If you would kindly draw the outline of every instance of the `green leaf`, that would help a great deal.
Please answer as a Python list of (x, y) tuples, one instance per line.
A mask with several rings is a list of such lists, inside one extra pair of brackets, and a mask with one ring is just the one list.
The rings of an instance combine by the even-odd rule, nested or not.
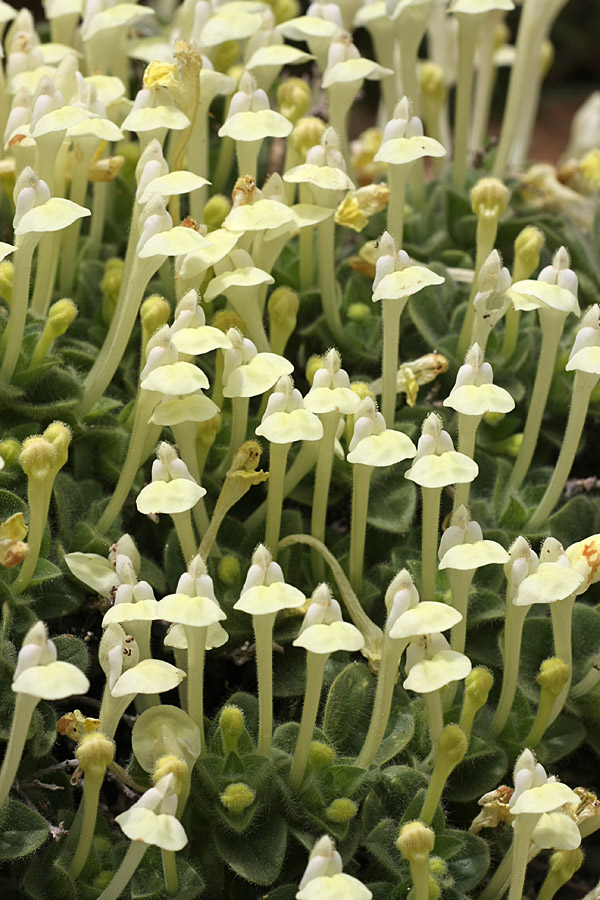
[(365, 844), (370, 853), (385, 869), (389, 873), (398, 878), (407, 876), (407, 866), (396, 846), (396, 841), (399, 831), (398, 826), (394, 820), (387, 818), (382, 821), (368, 834)]
[(40, 758), (49, 754), (57, 739), (56, 724), (56, 714), (54, 710), (48, 703), (41, 701), (36, 708), (32, 717), (32, 721), (34, 728), (33, 738), (29, 744), (28, 748), (34, 757)]
[(499, 784), (508, 767), (508, 762), (505, 752), (495, 744), (488, 743), (476, 735), (471, 735), (468, 752), (462, 761), (456, 768), (452, 774), (447, 787), (447, 796), (453, 800), (463, 802), (476, 799)]
[(323, 722), (323, 729), (328, 737), (340, 751), (350, 755), (357, 755), (360, 751), (368, 725), (371, 708), (371, 692), (372, 678), (366, 666), (360, 663), (351, 663), (337, 676), (330, 689), (327, 700)]
[(399, 754), (410, 741), (414, 733), (415, 726), (413, 717), (407, 713), (401, 713), (393, 722), (391, 716), (386, 731), (385, 736), (380, 745), (374, 760), (375, 764), (380, 766)]
[[(161, 851), (156, 847), (150, 847), (146, 853), (131, 882), (131, 900), (164, 900), (165, 895), (165, 884), (162, 866)], [(205, 886), (201, 875), (183, 858), (182, 853), (177, 853), (176, 858), (178, 881), (177, 900), (195, 900), (202, 892)]]
[(368, 525), (376, 529), (395, 534), (403, 534), (410, 528), (415, 514), (417, 493), (415, 486), (412, 482), (406, 480), (391, 490), (386, 490), (386, 484), (379, 485), (379, 490), (373, 491), (370, 499), (367, 520)]
[(582, 722), (569, 716), (560, 715), (552, 724), (546, 732), (540, 744), (536, 749), (536, 755), (540, 762), (545, 766), (551, 765), (571, 753), (585, 740), (586, 730)]
[(13, 798), (9, 798), (5, 803), (0, 811), (0, 859), (14, 859), (28, 855), (36, 851), (45, 841), (49, 832), (47, 825), (39, 813)]
[(596, 530), (595, 513), (593, 506), (587, 499), (580, 495), (571, 499), (554, 514), (548, 520), (549, 533), (558, 539), (565, 547), (587, 537)]
[(223, 860), (237, 875), (254, 884), (269, 885), (278, 877), (284, 859), (287, 842), (287, 831), (285, 820), (276, 814), (258, 828), (244, 835), (243, 839), (237, 834), (217, 833), (216, 838), (217, 848)]
[(89, 664), (88, 650), (85, 644), (80, 640), (71, 635), (63, 634), (52, 638), (57, 650), (58, 659), (72, 664), (81, 669), (81, 671), (86, 672)]
[(62, 577), (62, 571), (54, 564), (48, 560), (40, 558), (37, 562), (34, 573), (30, 582), (30, 587), (32, 587), (43, 582)]
[[(466, 832), (450, 830), (443, 835), (444, 839), (451, 836), (461, 840), (461, 848), (458, 854), (449, 859), (448, 867), (451, 874), (454, 878), (456, 888), (461, 891), (469, 891), (479, 883), (487, 872), (490, 862), (490, 853), (487, 843), (478, 836)], [(437, 840), (433, 853), (437, 852)]]

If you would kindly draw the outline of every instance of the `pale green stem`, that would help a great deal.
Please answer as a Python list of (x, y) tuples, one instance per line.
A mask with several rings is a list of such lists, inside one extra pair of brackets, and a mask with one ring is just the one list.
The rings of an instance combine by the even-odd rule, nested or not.
[(218, 158), (213, 179), (213, 193), (224, 193), (229, 179), (235, 153), (235, 142), (230, 137), (224, 137), (220, 141)]
[(516, 169), (521, 169), (525, 166), (534, 131), (545, 72), (542, 65), (543, 44), (548, 38), (549, 27), (546, 25), (539, 47), (538, 63), (527, 86), (526, 93), (523, 102), (521, 125), (516, 134), (509, 160), (509, 167)]
[[(304, 441), (297, 455), (285, 476), (283, 494), (283, 500), (287, 497), (310, 471), (315, 465), (318, 453), (319, 441)], [(245, 525), (248, 530), (258, 528), (265, 519), (267, 512), (267, 503), (263, 502), (247, 519)]]
[(110, 883), (97, 900), (120, 900), (127, 885), (135, 873), (145, 853), (150, 845), (142, 841), (132, 841), (120, 866)]
[(508, 889), (514, 854), (514, 844), (511, 844), (507, 852), (498, 866), (494, 874), (481, 894), (478, 900), (501, 900)]
[(413, 891), (411, 895), (414, 900), (429, 900), (429, 891), (430, 881), (429, 862), (429, 858), (419, 859), (413, 857), (409, 862), (411, 876), (413, 883)]
[(539, 310), (539, 317), (542, 334), (542, 339), (533, 391), (531, 397), (521, 445), (508, 485), (509, 489), (517, 490), (524, 481), (533, 458), (552, 380), (557, 353), (564, 326), (566, 315), (552, 311)]
[[(299, 235), (299, 263), (300, 289), (303, 291), (310, 289), (314, 283), (314, 227), (305, 227), (300, 230)], [(299, 194), (300, 202), (305, 203), (312, 203), (312, 197), (309, 186), (301, 183)]]
[(324, 670), (329, 654), (319, 654), (308, 651), (307, 656), (307, 665), (306, 684), (302, 716), (299, 733), (290, 771), (290, 784), (293, 790), (297, 790), (302, 782), (310, 750), (321, 694)]
[(382, 358), (382, 403), (381, 410), (388, 428), (394, 428), (397, 392), (397, 379), (399, 351), (400, 319), (407, 300), (382, 299), (382, 308), (383, 339)]
[[(184, 671), (188, 672), (188, 657), (187, 650), (173, 647), (173, 652), (176, 666)], [(187, 711), (188, 709), (188, 684), (187, 686), (188, 678), (182, 680), (178, 686), (178, 691), (181, 708)]]
[(8, 795), (19, 766), (26, 741), (31, 718), (40, 698), (21, 693), (17, 693), (10, 734), (0, 774), (0, 808), (3, 804)]
[(271, 348), (265, 331), (262, 313), (259, 304), (258, 295), (259, 287), (251, 288), (230, 288), (227, 292), (228, 299), (235, 311), (245, 322), (247, 335), (256, 346), (259, 352), (269, 352)]
[(550, 718), (556, 697), (547, 690), (541, 689), (536, 716), (530, 731), (524, 741), (524, 746), (534, 750), (543, 737), (550, 723)]
[[(419, 818), (425, 825), (430, 826), (433, 819), (448, 779), (456, 764), (451, 762), (440, 753), (437, 758), (429, 783), (426, 795)], [(425, 699), (431, 695), (426, 694)], [(439, 694), (439, 690), (433, 693)], [(439, 708), (441, 712), (441, 702)]]
[[(451, 630), (451, 650), (464, 654), (466, 641), (468, 610), (469, 591), (476, 570), (465, 570), (448, 569), (447, 572), (451, 590), (452, 600), (452, 605), (463, 617)], [(447, 686), (444, 698), (444, 710), (450, 709), (454, 701), (458, 688), (459, 682), (453, 682)]]
[(507, 596), (505, 620), (504, 641), (503, 679), (500, 698), (494, 717), (489, 729), (494, 736), (500, 734), (507, 722), (515, 696), (518, 680), (523, 626), (529, 607), (525, 606), (515, 606)]
[(512, 357), (516, 349), (519, 332), (519, 328), (521, 315), (521, 311), (510, 307), (507, 311), (505, 318), (505, 329), (502, 353), (503, 357), (507, 362)]
[(353, 167), (348, 139), (348, 131), (347, 120), (350, 109), (361, 85), (360, 81), (331, 86), (326, 91), (329, 122), (334, 129), (340, 140), (340, 149), (344, 157), (347, 173), (351, 180), (356, 184), (356, 178)]
[[(188, 167), (190, 171), (205, 178), (209, 178), (208, 151), (209, 146), (208, 135), (208, 118), (210, 101), (201, 99), (195, 116), (187, 150)], [(207, 185), (190, 193), (190, 212), (193, 219), (198, 223), (202, 222), (204, 209), (208, 195), (209, 186)]]
[(179, 890), (179, 885), (176, 862), (176, 851), (161, 850), (166, 895), (171, 896), (175, 896)]
[(224, 351), (220, 350), (217, 350), (215, 362), (215, 374), (211, 399), (221, 410), (223, 405), (223, 387)]
[(206, 743), (204, 727), (204, 680), (205, 652), (207, 627), (195, 627), (185, 625), (185, 631), (188, 642), (188, 663), (187, 667), (188, 677), (188, 705), (187, 710), (189, 715), (199, 728), (201, 743), (201, 754), (206, 754)]
[(550, 482), (536, 510), (528, 523), (528, 530), (533, 532), (544, 524), (558, 502), (570, 472), (579, 444), (585, 423), (591, 393), (598, 381), (599, 376), (577, 371), (574, 379), (571, 405), (567, 424), (559, 456)]
[(436, 690), (423, 694), (428, 716), (430, 735), (433, 747), (433, 754), (437, 754), (437, 743), (444, 727), (441, 694), (440, 690)]
[[(394, 48), (396, 38), (394, 32), (386, 23), (383, 27), (375, 25), (369, 29), (375, 51), (375, 58), (380, 65), (395, 71)], [(395, 74), (384, 78), (379, 82), (381, 91), (381, 103), (384, 115), (383, 121), (387, 123), (393, 116), (394, 108), (398, 99), (395, 82)]]
[(144, 453), (151, 434), (153, 446), (158, 439), (162, 426), (149, 424), (149, 419), (160, 398), (160, 394), (140, 389), (136, 405), (135, 414), (127, 455), (121, 469), (120, 476), (109, 503), (102, 514), (97, 525), (97, 530), (101, 533), (106, 533), (118, 516), (129, 493), (137, 472), (145, 460)]
[[(459, 452), (474, 460), (476, 437), (477, 432), (482, 416), (478, 416), (468, 415), (459, 413), (459, 441), (458, 448)], [(460, 505), (468, 506), (471, 484), (471, 482), (456, 484), (453, 509), (456, 511)]]
[[(311, 535), (319, 541), (324, 542), (330, 484), (334, 457), (334, 445), (340, 414), (337, 410), (319, 415), (323, 426), (323, 435), (320, 441), (316, 468), (311, 521)], [(313, 575), (321, 582), (324, 577), (324, 565), (321, 557), (313, 550)]]
[(155, 257), (143, 260), (136, 256), (133, 262), (125, 291), (117, 303), (106, 338), (84, 383), (84, 395), (77, 408), (77, 415), (84, 415), (90, 411), (109, 385), (120, 363), (136, 320), (145, 289), (150, 279), (159, 267), (164, 257)]
[(365, 639), (364, 655), (373, 660), (378, 660), (381, 654), (381, 650), (383, 634), (380, 628), (365, 613), (338, 561), (322, 542), (316, 540), (309, 535), (295, 534), (285, 538), (280, 542), (279, 549), (282, 550), (297, 543), (305, 544), (317, 550), (331, 569), (342, 598), (350, 617)]
[(23, 240), (16, 240), (19, 250), (15, 257), (14, 268), (13, 298), (10, 310), (8, 323), (3, 334), (0, 345), (4, 351), (4, 356), (0, 372), (0, 376), (7, 381), (11, 380), (18, 361), (26, 322), (33, 253), (37, 242), (28, 236)]
[(552, 603), (550, 607), (552, 620), (554, 647), (556, 656), (569, 666), (569, 679), (559, 695), (554, 701), (549, 719), (548, 725), (552, 724), (561, 712), (568, 696), (572, 678), (572, 618), (576, 597), (574, 595)]
[(224, 477), (226, 473), (229, 469), (233, 460), (234, 456), (240, 445), (244, 443), (246, 436), (248, 418), (249, 398), (239, 397), (234, 397), (232, 400), (232, 409), (231, 432), (229, 447), (226, 455), (218, 470), (219, 477)]
[(428, 488), (422, 487), (422, 547), (421, 570), (421, 600), (430, 601), (435, 600), (439, 522), (441, 497), (441, 488)]
[[(73, 171), (70, 194), (70, 200), (81, 206), (85, 205), (90, 165), (97, 141), (93, 138), (76, 141), (73, 156), (76, 161)], [(78, 243), (81, 230), (82, 219), (78, 219), (64, 231), (64, 238), (60, 264), (60, 296), (68, 296), (72, 293), (75, 277)]]
[(424, 3), (407, 8), (396, 20), (396, 25), (400, 51), (402, 83), (403, 93), (410, 99), (412, 115), (420, 116), (420, 95), (417, 68), (418, 51), (426, 29), (430, 11), (430, 4)]
[(291, 443), (278, 443), (270, 442), (269, 474), (267, 504), (267, 516), (265, 540), (265, 544), (270, 551), (274, 559), (276, 559), (279, 540), (283, 500), (286, 463)]
[(108, 182), (94, 182), (92, 189), (92, 213), (90, 221), (90, 227), (89, 238), (86, 250), (86, 256), (91, 259), (97, 259), (101, 248), (104, 232), (110, 186)]
[(350, 553), (349, 569), (350, 581), (354, 590), (359, 594), (362, 587), (366, 533), (370, 483), (373, 467), (360, 464), (353, 464), (353, 484)]
[(135, 694), (129, 694), (122, 697), (113, 697), (108, 688), (105, 684), (100, 710), (98, 716), (101, 723), (101, 729), (103, 734), (110, 739), (113, 738), (122, 716), (133, 701), (137, 695)]
[(596, 687), (600, 680), (600, 663), (594, 662), (590, 670), (571, 690), (571, 695), (574, 699), (578, 699), (584, 696)]
[(28, 480), (28, 498), (29, 512), (28, 553), (23, 562), (18, 576), (12, 585), (14, 593), (20, 593), (27, 588), (34, 574), (38, 560), (47, 520), (53, 485), (57, 471), (53, 471), (41, 480), (31, 476)]
[(357, 767), (368, 768), (374, 760), (381, 745), (388, 724), (398, 672), (398, 667), (401, 656), (408, 642), (404, 639), (392, 639), (385, 631), (381, 652), (381, 663), (378, 674), (374, 703), (369, 728), (361, 751), (356, 761)]
[(342, 345), (346, 342), (338, 304), (337, 289), (337, 283), (335, 273), (335, 224), (334, 217), (330, 216), (318, 225), (318, 247), (319, 285), (322, 307), (328, 327), (337, 343)]
[(175, 527), (181, 550), (185, 561), (187, 565), (196, 554), (198, 545), (193, 530), (190, 510), (179, 513), (173, 513), (171, 517)]
[(397, 165), (392, 163), (388, 167), (388, 184), (390, 192), (389, 196), (387, 222), (387, 229), (395, 241), (397, 250), (402, 249), (403, 243), (404, 214), (406, 195), (406, 187), (409, 175), (413, 167), (411, 163)]
[(494, 248), (497, 233), (498, 217), (492, 214), (488, 215), (482, 214), (478, 219), (476, 238), (476, 257), (474, 275), (466, 310), (460, 334), (457, 352), (459, 358), (463, 358), (472, 342), (471, 338), (475, 317), (475, 309), (473, 301), (478, 290), (479, 273), (483, 264)]
[(255, 639), (258, 685), (259, 715), (259, 730), (257, 750), (259, 754), (266, 756), (270, 755), (273, 727), (273, 694), (272, 635), (276, 612), (263, 615), (253, 615), (253, 624)]
[(77, 848), (68, 869), (70, 877), (74, 880), (78, 878), (88, 858), (94, 835), (97, 815), (99, 796), (104, 778), (104, 771), (100, 774), (90, 771), (84, 775), (83, 793), (81, 803), (83, 807), (83, 816), (81, 822), (81, 828)]
[(481, 23), (481, 15), (465, 14), (456, 15), (459, 21), (458, 46), (458, 66), (454, 139), (453, 164), (453, 184), (455, 189), (459, 191), (464, 190), (467, 168), (467, 155), (470, 118), (472, 103), (474, 68), (474, 56), (477, 36)]
[(487, 139), (487, 134), (493, 90), (496, 77), (496, 67), (494, 63), (494, 50), (496, 39), (496, 27), (501, 22), (504, 15), (503, 11), (493, 11), (484, 17), (484, 23), (478, 45), (478, 65), (475, 92), (474, 96), (471, 135), (469, 144), (471, 151), (475, 151), (485, 146)]
[(521, 814), (516, 817), (513, 825), (514, 833), (513, 843), (514, 849), (509, 895), (507, 900), (522, 900), (526, 869), (529, 861), (530, 839), (536, 824), (539, 819), (539, 815), (533, 814)]
[(235, 141), (238, 164), (238, 173), (241, 177), (247, 175), (256, 180), (257, 178), (257, 169), (258, 159), (262, 143), (262, 139), (260, 140), (245, 141), (239, 140)]
[[(179, 450), (179, 454), (187, 466), (190, 473), (200, 485), (202, 476), (198, 463), (198, 457), (196, 441), (197, 422), (185, 422), (171, 427)], [(197, 530), (202, 538), (208, 529), (210, 522), (203, 496), (192, 509), (192, 513)]]
[(41, 239), (37, 255), (36, 274), (31, 297), (30, 310), (33, 315), (41, 318), (46, 316), (52, 297), (58, 266), (60, 252), (62, 233), (59, 231), (46, 234)]

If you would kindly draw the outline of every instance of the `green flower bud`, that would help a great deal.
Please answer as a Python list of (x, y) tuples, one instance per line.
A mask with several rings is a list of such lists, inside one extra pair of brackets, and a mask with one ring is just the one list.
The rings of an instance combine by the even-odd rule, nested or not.
[(283, 286), (276, 289), (270, 296), (268, 302), (270, 333), (270, 345), (273, 352), (283, 356), (286, 345), (296, 326), (299, 301), (297, 293), (287, 286)]
[(557, 850), (550, 856), (548, 873), (538, 895), (539, 900), (552, 900), (564, 885), (568, 883), (574, 875), (582, 866), (584, 859), (584, 852), (579, 848), (572, 850)]
[(488, 411), (483, 414), (483, 419), (486, 424), (492, 427), (496, 427), (505, 417), (505, 413)]
[(60, 421), (55, 421), (49, 425), (43, 433), (43, 437), (50, 443), (56, 447), (57, 453), (57, 463), (56, 472), (66, 464), (68, 457), (68, 449), (71, 442), (72, 436), (70, 428)]
[(9, 439), (0, 442), (0, 457), (6, 466), (11, 464), (17, 460), (22, 445), (14, 439)]
[(541, 663), (539, 672), (536, 679), (542, 690), (549, 692), (552, 696), (557, 697), (567, 683), (570, 677), (570, 667), (562, 660), (558, 658), (550, 658), (545, 660)]
[(188, 766), (184, 760), (174, 755), (166, 755), (157, 759), (156, 764), (152, 777), (154, 784), (156, 784), (166, 775), (172, 774), (175, 779), (175, 792), (178, 796), (186, 783), (188, 772)]
[(334, 762), (335, 754), (332, 748), (322, 742), (314, 741), (311, 743), (307, 767), (316, 770), (320, 770), (329, 766)]
[(461, 715), (460, 726), (464, 733), (468, 736), (471, 732), (473, 721), (477, 711), (483, 707), (487, 701), (494, 680), (492, 674), (486, 669), (482, 667), (477, 667), (472, 670), (465, 680), (465, 689), (462, 713)]
[(350, 320), (358, 323), (362, 322), (371, 317), (372, 312), (371, 307), (363, 303), (352, 303), (347, 309), (347, 315)]
[(429, 875), (428, 894), (428, 900), (436, 900), (440, 895), (441, 890), (438, 883), (433, 875)]
[(40, 435), (36, 435), (26, 439), (23, 443), (18, 462), (29, 479), (39, 481), (45, 480), (55, 468), (57, 460), (57, 448)]
[(140, 310), (140, 316), (144, 330), (149, 333), (149, 337), (157, 330), (168, 322), (171, 311), (170, 306), (164, 297), (158, 294), (152, 294), (142, 304)]
[(300, 78), (286, 78), (279, 86), (277, 92), (277, 100), (280, 113), (291, 122), (295, 125), (308, 111), (311, 104), (311, 89), (309, 83)]
[(493, 177), (486, 177), (479, 180), (472, 189), (470, 194), (472, 210), (479, 218), (486, 217), (497, 219), (503, 214), (507, 207), (510, 197), (510, 192), (500, 179)]
[(221, 426), (221, 418), (220, 414), (217, 414), (209, 420), (197, 423), (196, 438), (197, 444), (205, 448), (210, 448), (214, 442), (215, 438), (219, 431)]
[(319, 369), (323, 367), (323, 357), (320, 355), (313, 355), (307, 360), (305, 371), (305, 376), (310, 386), (312, 386), (314, 376)]
[(512, 458), (517, 458), (523, 439), (523, 433), (517, 433), (502, 441), (494, 442), (491, 446), (492, 451), (496, 454), (506, 455)]
[(280, 24), (301, 15), (301, 7), (298, 0), (275, 0), (272, 6), (276, 24)]
[(412, 863), (420, 863), (427, 862), (428, 858), (434, 847), (435, 839), (435, 834), (433, 830), (417, 820), (404, 824), (396, 841), (396, 845), (403, 857)]
[(329, 805), (324, 814), (328, 820), (334, 823), (343, 824), (356, 816), (358, 809), (357, 804), (348, 798), (337, 798)]
[(446, 764), (451, 770), (455, 768), (464, 757), (468, 747), (468, 740), (462, 729), (457, 724), (450, 724), (445, 727), (441, 733), (438, 743), (438, 758), (443, 758)]
[(227, 586), (234, 586), (239, 583), (241, 573), (241, 569), (239, 559), (235, 556), (230, 554), (222, 557), (219, 563), (218, 570), (219, 577), (222, 583)]
[(115, 743), (99, 731), (95, 731), (83, 736), (75, 751), (80, 767), (85, 775), (98, 778), (102, 778), (107, 767), (113, 762), (115, 753)]
[(545, 238), (541, 230), (534, 226), (528, 226), (521, 230), (514, 243), (514, 250), (515, 256), (513, 270), (513, 281), (518, 281), (528, 279), (537, 268), (539, 264), (541, 250), (545, 242)]
[(245, 333), (246, 325), (243, 319), (234, 312), (230, 310), (222, 310), (217, 312), (213, 318), (211, 324), (213, 327), (217, 328), (226, 334), (229, 329), (233, 327), (238, 329), (243, 334)]
[(209, 232), (213, 230), (219, 229), (222, 225), (230, 210), (231, 204), (228, 198), (222, 194), (216, 194), (209, 198), (205, 205), (203, 213), (203, 222), (207, 225)]
[(212, 60), (215, 70), (220, 72), (229, 74), (229, 71), (239, 57), (240, 51), (240, 45), (238, 41), (233, 40), (223, 41), (217, 48)]
[(109, 325), (115, 310), (121, 286), (124, 267), (124, 261), (118, 258), (110, 258), (106, 263), (103, 280), (100, 285), (103, 297), (102, 306), (102, 319), (105, 325)]
[(322, 119), (314, 117), (306, 117), (300, 119), (296, 124), (289, 138), (292, 142), (294, 150), (304, 161), (309, 150), (320, 143), (322, 137), (326, 130), (327, 126)]
[(423, 62), (419, 68), (419, 79), (420, 89), (424, 99), (433, 103), (437, 106), (441, 106), (446, 102), (447, 96), (447, 90), (444, 77), (444, 72), (441, 66), (433, 62)]
[(71, 299), (66, 298), (58, 301), (51, 306), (49, 310), (47, 325), (51, 327), (56, 337), (64, 334), (77, 315), (78, 311), (76, 306)]
[(239, 737), (241, 736), (244, 730), (244, 716), (242, 710), (232, 704), (224, 708), (221, 714), (219, 722), (224, 747), (226, 754), (236, 751)]
[(235, 783), (228, 786), (220, 796), (220, 800), (223, 806), (231, 813), (235, 815), (239, 815), (253, 803), (255, 798), (255, 792), (247, 785), (243, 783)]
[[(113, 869), (107, 869), (101, 871), (93, 880), (92, 884), (98, 891), (102, 891), (106, 889), (113, 879), (114, 873)], [(97, 839), (95, 837), (95, 842)]]
[(10, 260), (5, 260), (0, 263), (0, 296), (7, 304), (10, 307), (12, 303), (13, 288), (14, 282), (14, 265)]

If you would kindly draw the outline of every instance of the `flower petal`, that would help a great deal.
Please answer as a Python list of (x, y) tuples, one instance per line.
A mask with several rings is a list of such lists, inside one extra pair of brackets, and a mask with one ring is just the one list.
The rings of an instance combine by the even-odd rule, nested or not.
[(186, 677), (186, 672), (162, 660), (144, 659), (131, 668), (127, 670), (119, 677), (111, 691), (112, 697), (122, 697), (139, 693), (149, 694), (172, 690)]
[(187, 511), (192, 508), (206, 493), (205, 489), (191, 480), (183, 478), (178, 478), (170, 482), (156, 481), (145, 486), (136, 499), (136, 505), (139, 512), (145, 514), (155, 514), (159, 513), (174, 514)]
[(22, 693), (45, 700), (59, 700), (73, 695), (86, 694), (90, 687), (90, 683), (85, 675), (79, 668), (72, 664), (64, 661), (54, 661), (45, 665), (31, 666), (21, 672), (12, 684), (12, 690), (17, 693)]
[(353, 624), (345, 622), (333, 622), (329, 624), (318, 624), (310, 626), (294, 640), (293, 645), (304, 648), (310, 652), (321, 655), (343, 650), (349, 652), (361, 650), (365, 642), (361, 633)]

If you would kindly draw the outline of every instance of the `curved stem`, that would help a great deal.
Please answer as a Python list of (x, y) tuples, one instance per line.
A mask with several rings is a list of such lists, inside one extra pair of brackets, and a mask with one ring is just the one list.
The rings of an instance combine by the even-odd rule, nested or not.
[(559, 500), (573, 463), (579, 444), (585, 423), (591, 393), (598, 382), (598, 376), (577, 371), (574, 379), (571, 405), (567, 424), (559, 456), (550, 482), (535, 512), (528, 523), (528, 530), (533, 531), (541, 527), (553, 510)]
[(528, 408), (528, 413), (524, 430), (522, 443), (508, 483), (509, 488), (518, 489), (527, 475), (535, 450), (552, 380), (558, 347), (563, 330), (566, 315), (551, 311), (544, 313), (540, 310), (539, 316), (542, 333), (542, 340), (534, 386)]
[(407, 644), (405, 639), (394, 640), (385, 632), (381, 653), (381, 664), (378, 676), (377, 685), (372, 713), (369, 728), (361, 751), (356, 761), (356, 765), (362, 768), (368, 768), (375, 759), (385, 733), (389, 719), (400, 659)]
[(207, 627), (195, 627), (185, 625), (185, 631), (188, 642), (187, 670), (188, 674), (188, 701), (187, 712), (200, 730), (201, 748), (201, 755), (206, 753), (206, 743), (204, 727), (204, 671)]
[(272, 634), (276, 613), (253, 616), (253, 625), (255, 636), (258, 688), (259, 710), (259, 730), (257, 751), (264, 756), (270, 755), (273, 727), (273, 697)]
[(438, 535), (441, 497), (441, 488), (422, 488), (422, 547), (421, 570), (421, 600), (430, 601), (435, 600), (435, 594), (437, 563)]
[(142, 841), (132, 841), (120, 866), (110, 883), (97, 900), (119, 900), (127, 885), (135, 873), (145, 853), (150, 845)]
[(359, 593), (362, 587), (366, 533), (370, 483), (373, 467), (360, 464), (353, 464), (353, 483), (349, 569), (350, 581), (354, 590)]
[[(320, 541), (324, 541), (329, 492), (333, 463), (335, 438), (340, 415), (339, 411), (332, 411), (320, 415), (323, 426), (323, 435), (319, 443), (318, 455), (316, 468), (311, 521), (311, 536)], [(323, 559), (314, 551), (312, 555), (314, 577), (323, 581), (324, 573)]]
[(0, 808), (8, 795), (19, 766), (26, 741), (31, 718), (40, 698), (21, 693), (17, 693), (10, 734), (0, 774)]
[(543, 737), (550, 723), (550, 718), (556, 698), (548, 690), (541, 689), (536, 716), (532, 726), (524, 742), (524, 746), (534, 750)]
[(269, 474), (267, 504), (267, 517), (265, 539), (265, 544), (270, 551), (274, 559), (276, 558), (279, 541), (284, 489), (284, 482), (287, 457), (292, 443), (281, 444), (270, 442)]
[(399, 350), (400, 320), (406, 301), (382, 299), (382, 308), (383, 338), (382, 361), (382, 403), (381, 410), (388, 428), (394, 428), (397, 391), (397, 378)]
[(515, 606), (507, 596), (505, 621), (504, 640), (503, 678), (500, 698), (494, 717), (490, 726), (490, 732), (494, 735), (500, 734), (507, 722), (512, 706), (516, 691), (518, 680), (523, 626), (528, 610), (528, 606)]
[(307, 665), (306, 684), (303, 709), (299, 733), (290, 771), (290, 784), (293, 790), (297, 790), (301, 784), (309, 755), (321, 694), (324, 670), (329, 654), (320, 654), (307, 652)]
[(77, 848), (69, 866), (69, 874), (74, 881), (78, 878), (88, 858), (94, 835), (97, 815), (99, 796), (105, 773), (99, 775), (90, 771), (84, 776), (83, 793), (81, 802), (83, 806), (83, 816), (81, 822), (81, 828)]

